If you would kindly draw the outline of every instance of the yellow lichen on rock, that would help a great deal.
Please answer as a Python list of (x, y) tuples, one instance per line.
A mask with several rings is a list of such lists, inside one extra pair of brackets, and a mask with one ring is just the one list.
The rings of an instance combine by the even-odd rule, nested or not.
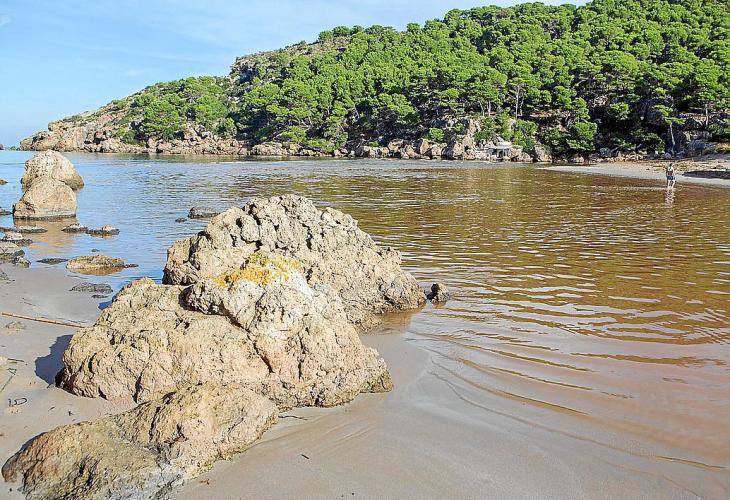
[(280, 255), (273, 255), (257, 252), (252, 255), (243, 268), (237, 270), (225, 272), (214, 279), (215, 283), (220, 286), (225, 288), (229, 288), (239, 281), (246, 281), (258, 284), (262, 286), (266, 286), (277, 280), (288, 281), (292, 271), (301, 272), (302, 268), (301, 264), (295, 259), (287, 258)]

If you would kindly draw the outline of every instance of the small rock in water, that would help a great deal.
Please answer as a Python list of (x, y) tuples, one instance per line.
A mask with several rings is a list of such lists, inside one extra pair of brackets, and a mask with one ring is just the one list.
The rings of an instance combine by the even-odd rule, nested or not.
[(101, 283), (99, 284), (87, 282), (84, 282), (73, 287), (70, 291), (79, 292), (86, 292), (97, 293), (106, 295), (111, 294), (113, 290), (111, 286), (105, 283)]
[(96, 229), (88, 229), (87, 232), (89, 235), (96, 236), (107, 236), (118, 235), (120, 231), (116, 228), (110, 225), (104, 225), (103, 227)]
[(67, 226), (62, 229), (62, 231), (70, 233), (85, 233), (88, 231), (88, 227), (83, 225), (79, 223), (74, 223), (72, 224)]
[(68, 261), (68, 259), (62, 258), (45, 258), (37, 261), (39, 263), (51, 265), (54, 265)]
[(3, 185), (7, 184), (7, 181), (3, 180), (5, 179), (0, 179), (0, 185)]
[(189, 210), (188, 218), (193, 219), (200, 219), (211, 218), (216, 216), (220, 214), (220, 212), (208, 208), (194, 207)]
[(9, 214), (13, 213), (1, 207), (0, 208), (0, 216), (11, 215)]
[(29, 268), (31, 264), (29, 260), (22, 256), (15, 256), (11, 261), (12, 264), (18, 267)]
[(100, 250), (96, 248), (95, 248), (91, 249), (92, 254), (93, 253), (97, 253), (101, 251)]
[(6, 231), (3, 236), (2, 241), (15, 243), (16, 245), (25, 246), (32, 244), (32, 240), (23, 236), (23, 235), (17, 232), (10, 231)]
[(23, 225), (17, 225), (19, 226), (9, 227), (0, 226), (0, 231), (7, 232), (15, 232), (23, 234), (31, 234), (44, 233), (48, 231), (43, 228), (35, 226)]
[(10, 281), (10, 278), (7, 276), (8, 275), (1, 270), (0, 271), (0, 282), (5, 281)]
[(20, 247), (14, 243), (10, 242), (0, 241), (0, 262), (5, 261), (10, 261), (15, 257), (24, 255), (24, 251)]
[(83, 256), (74, 258), (69, 261), (66, 266), (69, 271), (85, 274), (110, 274), (119, 271), (125, 267), (125, 263), (122, 259), (115, 257), (110, 257), (102, 255), (95, 255), (93, 256)]
[(428, 300), (435, 304), (440, 303), (444, 303), (451, 299), (451, 293), (447, 290), (445, 286), (439, 283), (436, 283), (431, 286), (430, 292), (427, 292), (426, 295)]
[(179, 218), (175, 219), (175, 222), (180, 223), (188, 222), (187, 221), (188, 219), (184, 217)]

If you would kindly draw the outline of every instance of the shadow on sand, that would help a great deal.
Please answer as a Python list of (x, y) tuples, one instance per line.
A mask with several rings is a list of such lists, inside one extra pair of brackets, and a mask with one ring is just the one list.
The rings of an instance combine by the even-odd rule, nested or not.
[(63, 354), (70, 342), (72, 335), (65, 335), (57, 338), (55, 342), (50, 348), (50, 353), (46, 356), (37, 358), (35, 362), (35, 374), (41, 378), (49, 384), (55, 385), (56, 374), (61, 370)]

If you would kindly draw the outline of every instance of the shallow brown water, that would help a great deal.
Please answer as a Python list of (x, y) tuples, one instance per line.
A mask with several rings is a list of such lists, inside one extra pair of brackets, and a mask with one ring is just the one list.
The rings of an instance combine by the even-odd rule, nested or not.
[[(456, 298), (439, 309), (429, 306), (405, 320), (405, 339), (430, 352), (438, 376), (455, 392), (486, 408), (581, 441), (657, 460), (686, 465), (686, 471), (714, 472), (720, 491), (727, 491), (730, 461), (730, 189), (683, 185), (669, 198), (658, 182), (552, 172), (531, 167), (427, 162), (345, 161), (262, 162), (142, 159), (87, 155), (70, 155), (88, 184), (79, 197), (79, 221), (94, 227), (109, 223), (123, 230), (118, 237), (105, 239), (61, 233), (61, 223), (45, 224), (50, 230), (30, 248), (31, 257), (87, 255), (93, 247), (141, 266), (112, 277), (98, 278), (115, 286), (144, 274), (160, 279), (167, 245), (202, 228), (204, 222), (173, 223), (194, 204), (221, 208), (242, 204), (250, 197), (296, 192), (349, 213), (380, 243), (402, 249), (405, 266), (425, 285), (440, 280), (453, 290)], [(24, 155), (19, 153), (0, 153), (0, 177), (12, 182), (0, 190), (0, 206), (9, 206), (17, 196)]]

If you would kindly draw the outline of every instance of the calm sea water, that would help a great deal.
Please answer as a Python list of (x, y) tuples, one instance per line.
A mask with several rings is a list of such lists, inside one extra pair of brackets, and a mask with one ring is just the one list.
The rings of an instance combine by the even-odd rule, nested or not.
[[(495, 406), (519, 416), (531, 407), (546, 410), (553, 418), (534, 423), (608, 447), (618, 447), (726, 475), (730, 466), (730, 189), (683, 185), (670, 197), (658, 182), (551, 172), (528, 166), (399, 161), (249, 161), (215, 158), (142, 158), (94, 155), (68, 155), (87, 183), (78, 196), (79, 221), (89, 226), (115, 225), (122, 234), (108, 239), (60, 232), (68, 222), (38, 224), (48, 228), (29, 249), (30, 260), (51, 256), (68, 257), (91, 254), (92, 248), (140, 266), (118, 274), (91, 280), (109, 282), (116, 288), (137, 276), (161, 277), (168, 245), (203, 228), (206, 221), (173, 222), (195, 205), (223, 209), (244, 204), (250, 197), (297, 193), (352, 214), (379, 243), (401, 249), (406, 267), (425, 285), (439, 280), (451, 288), (456, 298), (443, 307), (430, 307), (402, 320), (405, 338), (432, 353), (434, 364), (456, 391), (466, 387), (483, 392)], [(0, 206), (7, 208), (18, 198), (25, 153), (0, 152), (0, 176), (10, 183), (0, 188)], [(0, 225), (10, 225), (11, 217), (0, 217)]]

